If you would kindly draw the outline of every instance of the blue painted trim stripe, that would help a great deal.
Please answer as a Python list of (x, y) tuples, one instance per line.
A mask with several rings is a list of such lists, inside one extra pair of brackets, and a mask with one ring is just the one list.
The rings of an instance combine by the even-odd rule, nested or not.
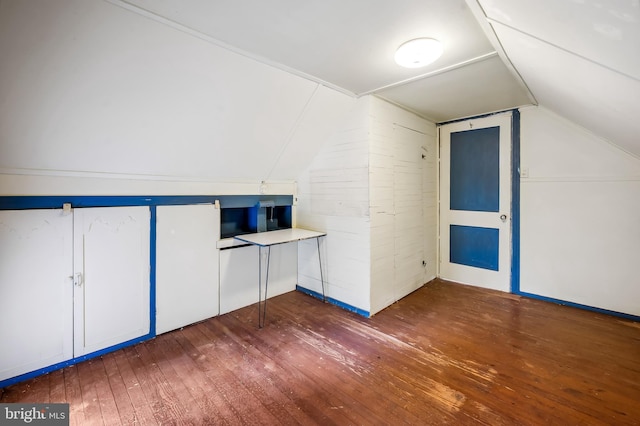
[(83, 362), (126, 347), (132, 346), (141, 342), (148, 340), (153, 337), (150, 333), (131, 340), (88, 354), (68, 360), (26, 373), (7, 379), (0, 381), (0, 388), (12, 385), (32, 378), (64, 368)]
[(640, 322), (640, 316), (619, 312), (577, 303), (554, 298), (548, 297), (526, 292), (518, 291), (517, 295), (534, 299), (552, 303), (590, 311), (626, 319), (637, 322)]
[(149, 334), (151, 337), (156, 335), (156, 252), (157, 230), (157, 206), (150, 206), (150, 260), (149, 258), (150, 266), (150, 327)]
[[(330, 303), (351, 312), (353, 312), (367, 318), (371, 316), (369, 312), (365, 310), (358, 308), (335, 299), (326, 296), (325, 300)], [(324, 300), (322, 294), (312, 290), (296, 285), (296, 290), (311, 296), (320, 300)]]
[(221, 196), (209, 195), (188, 195), (186, 196), (0, 196), (0, 210), (16, 210), (46, 208), (62, 208), (63, 203), (71, 203), (73, 208), (92, 207), (133, 206), (176, 205), (214, 203), (218, 199), (222, 208), (247, 207), (255, 206), (260, 201), (273, 201), (276, 206), (288, 206), (293, 204), (293, 195), (225, 195)]
[(512, 184), (511, 195), (512, 204), (511, 209), (511, 235), (512, 239), (511, 256), (511, 292), (516, 293), (520, 291), (520, 157), (521, 153), (520, 142), (520, 115), (519, 110), (515, 109), (512, 112), (512, 121), (511, 125), (512, 139), (511, 159), (512, 167), (512, 176), (511, 180)]

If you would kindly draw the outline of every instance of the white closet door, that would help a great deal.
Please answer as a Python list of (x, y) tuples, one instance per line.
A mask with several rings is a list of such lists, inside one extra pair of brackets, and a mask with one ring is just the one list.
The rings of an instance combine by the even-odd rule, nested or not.
[(82, 274), (82, 281), (74, 285), (74, 356), (79, 356), (122, 343), (149, 333), (150, 325), (150, 283), (149, 279), (150, 257), (150, 212), (148, 207), (110, 207), (74, 209), (74, 270), (76, 274)]
[(426, 278), (426, 270), (423, 263), (425, 259), (424, 251), (425, 229), (424, 209), (423, 205), (424, 199), (422, 183), (424, 166), (423, 149), (426, 137), (423, 133), (400, 126), (394, 126), (393, 146), (394, 150), (393, 165), (393, 199), (395, 212), (393, 221), (394, 231), (394, 267), (393, 302), (398, 300), (424, 285)]
[(73, 290), (72, 276), (72, 214), (57, 210), (0, 211), (0, 381), (72, 358), (73, 320), (72, 294)]
[(217, 244), (220, 234), (220, 210), (213, 205), (157, 206), (156, 296), (156, 334), (163, 333), (218, 315), (219, 311), (219, 258)]

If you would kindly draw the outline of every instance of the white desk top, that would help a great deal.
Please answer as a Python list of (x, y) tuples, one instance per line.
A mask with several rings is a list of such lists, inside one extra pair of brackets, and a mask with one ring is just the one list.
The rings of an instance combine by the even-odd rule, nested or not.
[(255, 233), (235, 236), (234, 238), (244, 242), (264, 247), (272, 245), (280, 244), (325, 236), (327, 233), (298, 228), (289, 228), (280, 230)]

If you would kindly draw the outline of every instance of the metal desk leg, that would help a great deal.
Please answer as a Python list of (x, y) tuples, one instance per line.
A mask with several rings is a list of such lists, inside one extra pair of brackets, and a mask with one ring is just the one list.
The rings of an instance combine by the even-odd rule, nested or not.
[(265, 284), (264, 303), (261, 302), (261, 295), (262, 273), (262, 261), (261, 256), (262, 248), (260, 245), (259, 250), (259, 284), (258, 289), (259, 289), (258, 312), (258, 325), (260, 329), (264, 326), (266, 317), (266, 312), (268, 284), (269, 277), (270, 257), (271, 246), (267, 246), (267, 262), (266, 269)]
[(319, 244), (320, 237), (316, 237), (318, 255), (320, 272), (321, 280), (322, 292), (323, 302), (326, 302), (325, 288), (324, 285), (323, 272), (321, 256), (320, 247), (320, 242)]

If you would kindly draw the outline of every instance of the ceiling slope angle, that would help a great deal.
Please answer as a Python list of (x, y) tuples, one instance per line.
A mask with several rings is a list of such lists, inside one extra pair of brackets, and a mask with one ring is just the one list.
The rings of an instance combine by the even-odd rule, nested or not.
[(589, 130), (635, 156), (640, 158), (640, 119), (640, 53), (640, 1), (590, 1), (522, 0), (516, 3), (508, 0), (479, 0), (488, 21), (494, 30), (506, 54), (540, 104)]
[(510, 109), (531, 104), (527, 91), (521, 86), (498, 56), (494, 55), (490, 57), (477, 62), (415, 80), (410, 83), (399, 85), (378, 91), (376, 95), (417, 113), (437, 123), (499, 111)]
[[(268, 2), (252, 0), (242, 2), (199, 0), (108, 0), (167, 24), (199, 34), (210, 41), (241, 54), (304, 77), (353, 96), (378, 95), (434, 121), (440, 121), (515, 107), (531, 103), (525, 89), (496, 58), (496, 52), (466, 4), (464, 0), (407, 0), (399, 3), (382, 0), (368, 0), (300, 2), (295, 0), (276, 0)], [(409, 40), (424, 37), (434, 38), (443, 43), (444, 52), (436, 62), (421, 68), (403, 68), (395, 63), (394, 56), (398, 47)], [(470, 76), (479, 84), (474, 85), (465, 80)]]

